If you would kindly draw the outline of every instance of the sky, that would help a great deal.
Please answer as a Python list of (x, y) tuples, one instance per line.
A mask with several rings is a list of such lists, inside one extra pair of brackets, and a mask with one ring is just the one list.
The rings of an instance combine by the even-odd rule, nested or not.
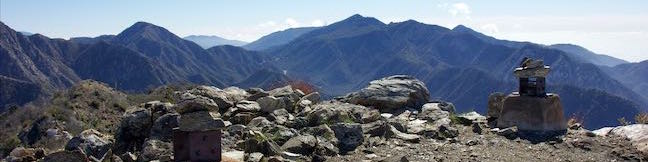
[(569, 0), (546, 0), (533, 2), (514, 0), (473, 1), (425, 0), (390, 1), (384, 0), (338, 0), (316, 1), (305, 0), (293, 1), (284, 0), (268, 1), (230, 0), (226, 1), (212, 0), (72, 0), (53, 1), (33, 0), (0, 0), (0, 21), (16, 30), (42, 34), (54, 38), (64, 38), (86, 36), (92, 37), (107, 34), (117, 34), (137, 21), (144, 21), (164, 27), (179, 36), (198, 35), (213, 35), (250, 42), (270, 33), (293, 27), (322, 26), (342, 20), (354, 14), (377, 18), (385, 23), (406, 21), (410, 19), (429, 24), (433, 24), (451, 28), (461, 24), (488, 35), (501, 39), (520, 41), (527, 41), (544, 44), (568, 43), (580, 45), (597, 53), (605, 54), (633, 62), (648, 60), (648, 0)]

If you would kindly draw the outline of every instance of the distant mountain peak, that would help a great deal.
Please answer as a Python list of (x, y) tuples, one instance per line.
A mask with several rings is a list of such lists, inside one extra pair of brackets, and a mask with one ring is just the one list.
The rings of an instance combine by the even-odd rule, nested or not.
[(344, 24), (363, 25), (385, 25), (384, 23), (373, 17), (367, 17), (357, 14), (355, 14), (339, 22), (335, 23), (336, 24)]
[(206, 49), (214, 46), (223, 45), (243, 46), (244, 45), (248, 43), (246, 42), (237, 40), (233, 40), (224, 38), (214, 35), (190, 35), (183, 38), (183, 39), (191, 41), (199, 45), (203, 48)]

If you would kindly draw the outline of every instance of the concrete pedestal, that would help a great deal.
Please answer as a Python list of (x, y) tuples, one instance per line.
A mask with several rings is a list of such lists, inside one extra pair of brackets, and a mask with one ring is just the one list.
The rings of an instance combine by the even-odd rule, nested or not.
[(555, 94), (549, 94), (545, 97), (522, 96), (515, 94), (511, 94), (505, 97), (503, 101), (502, 109), (497, 120), (497, 127), (503, 128), (515, 126), (520, 130), (529, 131), (562, 131), (567, 129), (565, 118), (564, 120), (563, 108), (561, 104), (559, 96)]

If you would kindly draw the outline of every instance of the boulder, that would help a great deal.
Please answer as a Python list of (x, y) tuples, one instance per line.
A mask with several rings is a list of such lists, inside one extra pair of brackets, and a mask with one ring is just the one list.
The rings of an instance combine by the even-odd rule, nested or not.
[(97, 131), (93, 129), (89, 129), (84, 131), (70, 140), (66, 145), (65, 150), (69, 151), (73, 151), (78, 150), (85, 154), (88, 158), (100, 160), (104, 158), (113, 146), (113, 140), (112, 136), (102, 134)]
[(281, 148), (282, 150), (287, 151), (292, 153), (296, 153), (304, 155), (308, 155), (312, 153), (317, 143), (317, 140), (315, 136), (309, 135), (300, 135), (302, 136), (297, 136), (292, 138), (283, 144)]
[(549, 94), (545, 97), (522, 96), (515, 94), (510, 94), (503, 101), (503, 108), (497, 121), (497, 127), (504, 128), (515, 126), (520, 130), (529, 131), (563, 131), (567, 128), (565, 118), (564, 120), (563, 108), (561, 104), (559, 96), (555, 94)]
[(265, 134), (276, 143), (279, 145), (283, 145), (285, 142), (294, 137), (298, 135), (297, 131), (294, 130), (281, 125), (269, 125), (271, 126), (264, 127), (261, 131)]
[(285, 102), (284, 103), (284, 98), (280, 97), (279, 98), (272, 96), (268, 96), (260, 98), (257, 101), (260, 107), (262, 112), (269, 113), (270, 113), (275, 110), (287, 108), (287, 106)]
[(116, 135), (115, 150), (112, 150), (118, 154), (122, 154), (128, 151), (134, 151), (133, 149), (139, 150), (141, 146), (145, 139), (149, 137), (151, 127), (153, 122), (152, 119), (151, 112), (149, 109), (139, 108), (133, 108), (128, 110), (122, 115), (122, 119)]
[(45, 162), (81, 162), (90, 161), (86, 156), (85, 154), (78, 150), (74, 151), (60, 151), (49, 154), (42, 160)]
[(220, 119), (216, 113), (205, 111), (196, 111), (198, 112), (193, 112), (180, 115), (179, 126), (180, 131), (206, 131), (217, 130), (221, 129), (225, 127), (225, 125), (222, 119)]
[(315, 147), (314, 156), (318, 155), (327, 156), (334, 156), (338, 154), (339, 154), (339, 149), (332, 143), (337, 143), (337, 138), (336, 140), (334, 136), (333, 139), (333, 140), (327, 138), (323, 136), (316, 136), (317, 142)]
[(240, 147), (247, 153), (259, 152), (265, 155), (266, 156), (278, 155), (282, 152), (280, 147), (273, 140), (269, 138), (261, 132), (251, 130), (246, 133), (244, 137), (245, 139), (241, 146)]
[(423, 105), (429, 101), (429, 92), (424, 83), (410, 76), (402, 75), (396, 75), (369, 82), (369, 86), (359, 91), (348, 94), (340, 99), (341, 101), (356, 104), (377, 108), (382, 112), (389, 112), (401, 109), (407, 107), (416, 109), (420, 109)]
[(185, 93), (181, 95), (181, 99), (179, 103), (175, 107), (176, 111), (181, 114), (189, 113), (199, 111), (206, 111), (219, 112), (219, 107), (215, 101), (213, 100), (204, 96), (194, 95), (190, 93)]
[(450, 114), (448, 111), (445, 111), (440, 108), (445, 106), (442, 106), (441, 104), (442, 103), (428, 103), (424, 105), (423, 104), (421, 112), (417, 115), (417, 118), (425, 120), (434, 121), (444, 118), (448, 118)]
[(307, 100), (311, 101), (314, 104), (319, 103), (321, 99), (320, 93), (318, 92), (313, 92), (309, 94), (304, 96), (300, 99), (300, 101)]
[(377, 110), (369, 108), (359, 105), (337, 102), (333, 101), (334, 102), (327, 102), (318, 104), (313, 106), (312, 110), (305, 116), (310, 126), (315, 126), (323, 124), (346, 123), (367, 123), (375, 121), (380, 119), (380, 114)]
[(648, 154), (648, 124), (634, 124), (632, 125), (602, 128), (594, 131), (592, 133), (602, 136), (618, 135), (629, 139), (633, 146), (635, 146), (638, 150)]
[(246, 90), (250, 95), (245, 99), (251, 101), (256, 101), (258, 99), (262, 97), (265, 97), (269, 95), (269, 93), (264, 90), (260, 88), (250, 88)]
[(302, 134), (309, 134), (313, 135), (317, 137), (321, 137), (328, 141), (336, 143), (337, 141), (334, 131), (327, 125), (325, 124), (323, 124), (315, 127), (311, 127), (305, 128), (301, 130)]
[(471, 125), (474, 123), (486, 123), (486, 117), (481, 115), (478, 113), (474, 111), (470, 111), (472, 112), (464, 113), (460, 114), (456, 116), (456, 118), (460, 124), (467, 125)]
[(172, 161), (173, 151), (173, 147), (171, 143), (153, 139), (154, 140), (148, 140), (143, 144), (141, 153), (137, 159), (140, 161), (151, 161), (155, 160), (164, 161)]
[(268, 92), (270, 96), (277, 96), (275, 97), (288, 96), (293, 95), (295, 92), (292, 87), (293, 86), (288, 85), (283, 87), (277, 88), (276, 88)]
[(153, 120), (155, 120), (160, 117), (166, 114), (175, 112), (175, 110), (173, 108), (174, 105), (170, 103), (166, 102), (155, 101), (152, 101), (145, 103), (140, 106), (151, 111), (151, 115)]
[(364, 140), (363, 131), (361, 125), (356, 123), (339, 123), (332, 125), (331, 128), (334, 132), (337, 139), (338, 139), (338, 143), (337, 145), (340, 151), (340, 152), (344, 153), (355, 150), (355, 148), (362, 144)]
[(499, 118), (500, 116), (500, 112), (502, 111), (503, 105), (503, 101), (506, 97), (506, 95), (502, 93), (498, 92), (497, 92), (489, 95), (488, 99), (488, 103), (487, 116), (490, 118)]
[(285, 109), (276, 109), (278, 110), (274, 110), (270, 115), (270, 117), (269, 119), (274, 121), (274, 122), (278, 124), (283, 125), (289, 121), (293, 120), (296, 118)]
[(246, 126), (250, 128), (262, 128), (268, 126), (273, 125), (272, 122), (271, 122), (264, 117), (257, 117), (253, 119), (246, 125)]
[(150, 138), (159, 140), (167, 142), (171, 142), (173, 138), (173, 129), (178, 127), (179, 125), (179, 121), (180, 115), (175, 113), (169, 113), (171, 114), (166, 114), (156, 119), (151, 128)]
[(420, 141), (420, 136), (413, 134), (409, 134), (401, 132), (394, 127), (390, 125), (389, 124), (387, 131), (386, 129), (385, 135), (386, 137), (395, 138), (410, 142), (417, 143)]
[(229, 87), (222, 90), (218, 88), (211, 86), (199, 86), (195, 88), (187, 91), (187, 92), (195, 95), (202, 96), (206, 97), (214, 101), (214, 103), (218, 105), (222, 110), (220, 111), (225, 111), (226, 109), (231, 107), (239, 101), (247, 99), (250, 95), (248, 92), (237, 87)]

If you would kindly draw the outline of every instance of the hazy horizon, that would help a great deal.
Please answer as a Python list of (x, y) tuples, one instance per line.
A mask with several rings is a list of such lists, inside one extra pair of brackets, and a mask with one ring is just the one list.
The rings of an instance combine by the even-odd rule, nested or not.
[[(424, 23), (438, 25), (448, 28), (461, 24), (483, 33), (497, 38), (518, 41), (528, 41), (547, 45), (561, 43), (577, 44), (591, 50), (596, 53), (605, 54), (633, 62), (648, 60), (648, 45), (648, 13), (645, 9), (648, 5), (647, 1), (572, 1), (566, 2), (558, 1), (528, 2), (506, 1), (491, 2), (475, 1), (413, 1), (406, 3), (391, 1), (373, 1), (295, 2), (279, 2), (185, 1), (113, 1), (91, 2), (73, 0), (60, 2), (20, 0), (2, 0), (0, 4), (0, 20), (15, 30), (42, 34), (52, 38), (92, 37), (107, 34), (117, 34), (137, 21), (144, 21), (161, 26), (182, 37), (192, 35), (214, 35), (228, 39), (250, 42), (270, 33), (294, 27), (322, 26), (342, 20), (354, 14), (377, 18), (385, 23), (405, 21), (411, 19)], [(157, 7), (147, 7), (154, 3)]]

